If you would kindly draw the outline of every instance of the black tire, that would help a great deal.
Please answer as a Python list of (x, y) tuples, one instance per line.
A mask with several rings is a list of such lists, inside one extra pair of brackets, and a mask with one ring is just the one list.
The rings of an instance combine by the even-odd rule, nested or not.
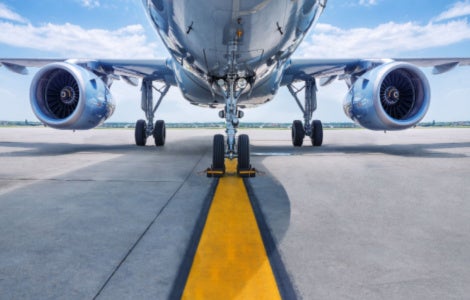
[(303, 125), (301, 121), (299, 120), (294, 120), (292, 126), (292, 142), (295, 147), (299, 147), (302, 146), (305, 135), (305, 130)]
[(215, 170), (223, 170), (225, 173), (225, 151), (224, 136), (221, 134), (215, 134), (213, 140), (213, 150), (212, 169)]
[(323, 129), (322, 122), (319, 120), (314, 120), (312, 123), (312, 133), (311, 137), (312, 145), (316, 147), (318, 147), (322, 145), (323, 141)]
[(158, 148), (158, 146), (162, 146), (165, 144), (166, 134), (166, 129), (165, 122), (162, 120), (157, 120), (154, 127), (153, 136), (155, 140), (155, 144)]
[(238, 171), (243, 170), (247, 170), (251, 169), (250, 160), (249, 138), (249, 136), (245, 134), (242, 134), (238, 136), (237, 150), (238, 152), (238, 165), (237, 167)]
[(145, 146), (146, 144), (147, 137), (146, 135), (146, 131), (147, 125), (145, 120), (139, 120), (136, 122), (135, 129), (135, 142), (137, 146)]

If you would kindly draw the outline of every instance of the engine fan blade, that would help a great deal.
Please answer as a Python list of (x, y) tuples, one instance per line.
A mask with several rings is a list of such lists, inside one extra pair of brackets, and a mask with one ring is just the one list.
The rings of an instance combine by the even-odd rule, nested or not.
[(70, 116), (75, 110), (79, 101), (80, 93), (78, 85), (74, 77), (69, 73), (63, 70), (58, 70), (50, 77), (46, 87), (46, 104), (48, 109), (52, 115), (59, 119), (64, 119)]
[(395, 70), (386, 76), (381, 85), (380, 92), (380, 98), (381, 104), (387, 114), (391, 117), (397, 120), (401, 120), (406, 118), (410, 114), (414, 107), (416, 100), (416, 95), (414, 86), (411, 78), (404, 70)]

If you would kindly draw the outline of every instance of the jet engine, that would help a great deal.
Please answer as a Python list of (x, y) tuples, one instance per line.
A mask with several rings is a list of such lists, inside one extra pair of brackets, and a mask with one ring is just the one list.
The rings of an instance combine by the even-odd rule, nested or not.
[(392, 62), (380, 66), (369, 71), (357, 79), (352, 86), (343, 103), (343, 107), (347, 116), (360, 125), (368, 129), (375, 130), (400, 130), (409, 128), (417, 124), (425, 116), (430, 104), (430, 90), (428, 80), (422, 71), (415, 66), (407, 63), (397, 62)]
[(99, 125), (111, 116), (115, 108), (115, 103), (106, 84), (95, 74), (77, 65), (64, 62), (59, 63), (52, 63), (40, 69), (32, 80), (30, 91), (30, 100), (33, 111), (39, 120), (48, 126), (58, 129), (90, 129)]

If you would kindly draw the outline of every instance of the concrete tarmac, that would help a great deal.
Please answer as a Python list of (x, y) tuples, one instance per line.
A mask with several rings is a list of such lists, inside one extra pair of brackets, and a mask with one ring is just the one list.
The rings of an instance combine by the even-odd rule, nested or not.
[[(307, 138), (301, 148), (292, 148), (289, 130), (240, 130), (251, 137), (252, 163), (260, 172), (256, 178), (248, 179), (249, 189), (258, 202), (286, 270), (299, 298), (314, 299), (466, 299), (470, 293), (470, 129), (414, 129), (402, 132), (374, 132), (363, 130), (325, 130), (324, 147), (312, 148)], [(131, 130), (95, 130), (79, 132), (60, 131), (44, 128), (0, 128), (0, 299), (164, 299), (170, 295), (204, 202), (214, 188), (214, 179), (207, 178), (203, 172), (211, 163), (212, 137), (219, 130), (167, 130), (167, 145), (157, 149), (149, 138), (147, 147), (135, 147)]]

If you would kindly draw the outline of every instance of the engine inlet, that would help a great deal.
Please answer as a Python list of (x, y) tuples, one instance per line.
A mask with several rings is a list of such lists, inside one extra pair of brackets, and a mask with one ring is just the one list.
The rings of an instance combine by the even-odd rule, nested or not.
[(382, 106), (387, 114), (391, 117), (397, 120), (401, 120), (407, 118), (412, 111), (415, 105), (416, 97), (415, 87), (412, 80), (405, 70), (395, 70), (386, 76), (382, 83), (380, 90), (380, 99)]
[(46, 87), (46, 97), (45, 101), (48, 111), (57, 118), (63, 119), (71, 115), (75, 110), (78, 104), (80, 93), (78, 85), (74, 77), (69, 73), (63, 70), (57, 70), (49, 77)]

